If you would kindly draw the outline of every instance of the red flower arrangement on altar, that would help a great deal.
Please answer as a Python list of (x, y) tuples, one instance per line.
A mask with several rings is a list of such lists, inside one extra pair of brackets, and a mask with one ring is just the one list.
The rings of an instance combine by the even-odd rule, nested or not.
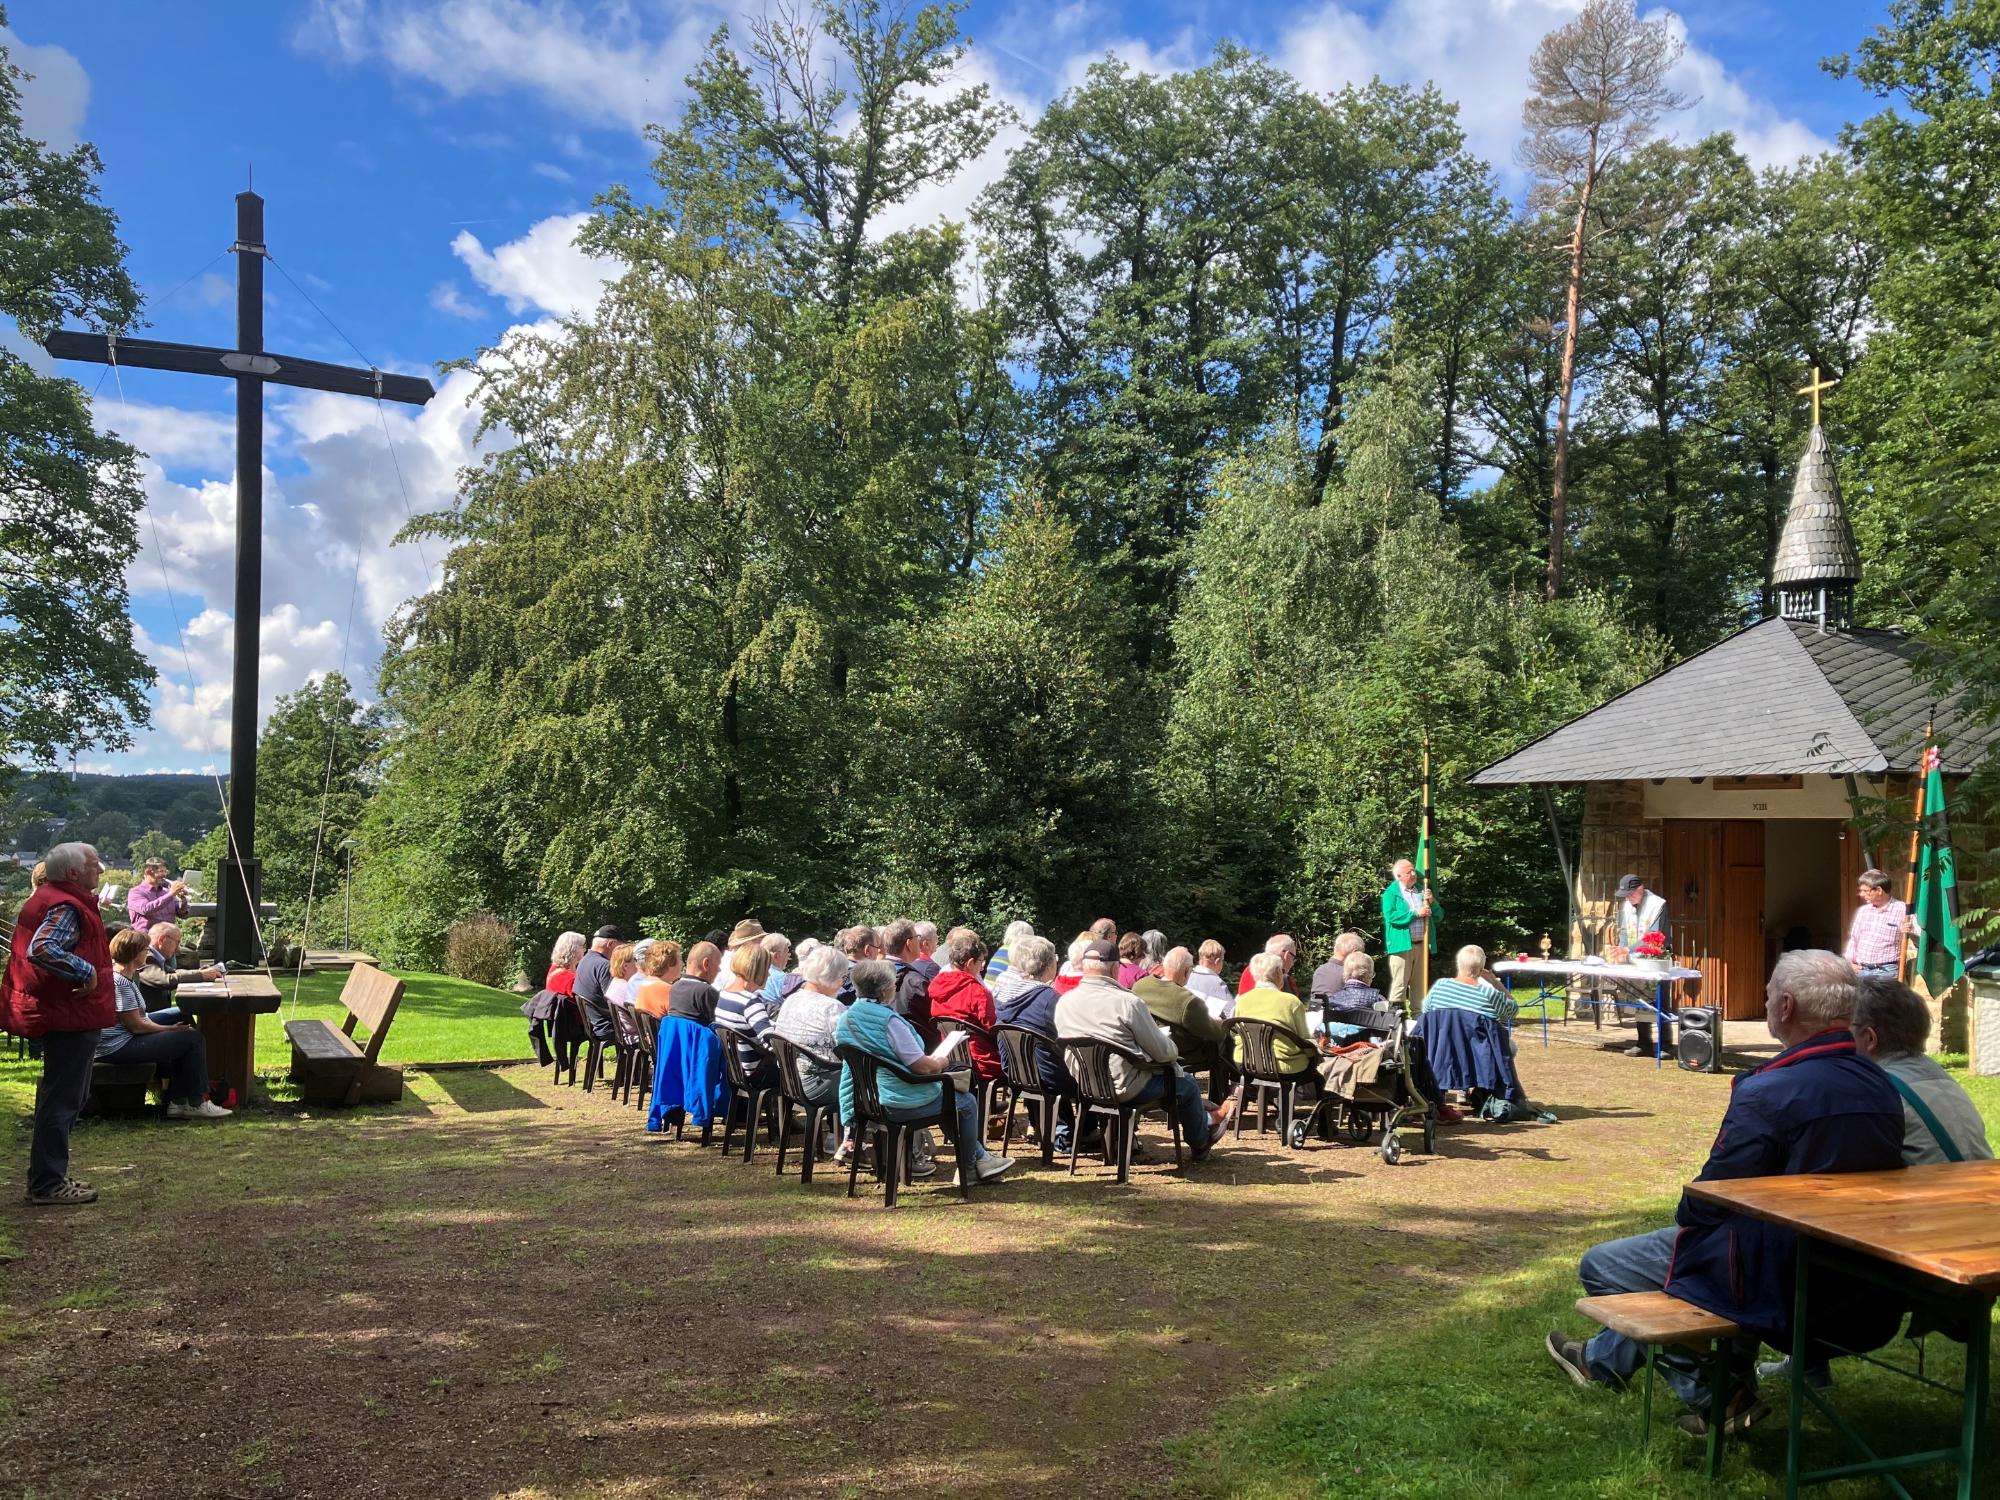
[(1653, 931), (1642, 935), (1631, 951), (1635, 957), (1650, 959), (1664, 959), (1669, 956), (1667, 938), (1662, 932)]

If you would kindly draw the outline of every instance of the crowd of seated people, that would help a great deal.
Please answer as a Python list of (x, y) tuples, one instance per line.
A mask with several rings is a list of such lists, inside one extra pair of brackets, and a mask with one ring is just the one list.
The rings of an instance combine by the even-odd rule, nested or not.
[[(614, 927), (562, 934), (551, 953), (544, 990), (526, 1009), (555, 1044), (544, 1060), (568, 1061), (599, 1032), (611, 1006), (628, 1006), (659, 1024), (653, 1121), (706, 1122), (728, 1107), (720, 1045), (732, 1047), (753, 1090), (778, 1085), (770, 1038), (783, 1037), (796, 1048), (800, 1088), (822, 1106), (846, 1098), (829, 1145), (843, 1164), (861, 1149), (834, 1049), (846, 1041), (921, 1077), (950, 1072), (965, 1111), (1005, 1074), (996, 1029), (1012, 1025), (1032, 1030), (1036, 1081), (1058, 1102), (1048, 1145), (1057, 1151), (1097, 1146), (1100, 1127), (1074, 1144), (1078, 1084), (1066, 1038), (1103, 1040), (1145, 1060), (1115, 1059), (1111, 1072), (1120, 1100), (1175, 1113), (1194, 1160), (1204, 1160), (1230, 1121), (1235, 1102), (1227, 1086), (1242, 1055), (1229, 1030), (1231, 1018), (1277, 1022), (1281, 1065), (1315, 1075), (1325, 1056), (1366, 1033), (1322, 1020), (1323, 1008), (1366, 1010), (1382, 1003), (1360, 935), (1344, 932), (1314, 978), (1310, 1008), (1291, 986), (1299, 947), (1288, 934), (1273, 935), (1236, 982), (1224, 978), (1225, 950), (1217, 940), (1177, 947), (1158, 929), (1123, 934), (1106, 918), (1075, 934), (1064, 962), (1057, 944), (1023, 921), (1012, 922), (997, 953), (976, 930), (904, 919), (841, 929), (828, 941), (789, 938), (747, 918), (728, 931), (715, 930), (686, 950), (665, 937), (633, 941)], [(1002, 1127), (999, 1115), (967, 1126), (977, 1174), (989, 1178), (1007, 1170), (983, 1157), (985, 1138)], [(921, 1177), (937, 1171), (933, 1132), (914, 1132), (913, 1171)], [(1195, 1074), (1206, 1072), (1219, 1103), (1205, 1097)], [(874, 1010), (854, 1011), (865, 999), (896, 1019), (893, 1028)], [(1340, 976), (1336, 995), (1321, 994), (1331, 973)], [(939, 1083), (916, 1090), (934, 1105)]]

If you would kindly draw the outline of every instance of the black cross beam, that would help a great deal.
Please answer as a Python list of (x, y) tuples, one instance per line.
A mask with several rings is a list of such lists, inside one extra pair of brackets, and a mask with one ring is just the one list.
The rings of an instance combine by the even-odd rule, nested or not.
[(263, 387), (274, 384), (422, 405), (436, 394), (430, 380), (267, 353), (264, 348), (264, 200), (252, 191), (237, 194), (237, 348), (228, 349), (71, 331), (52, 333), (43, 346), (55, 358), (230, 378), (236, 382), (236, 546), (230, 770), (227, 816), (232, 842), (218, 875), (218, 953), (226, 959), (253, 964), (261, 958), (257, 911), (261, 898), (261, 868), (255, 853), (255, 825), (259, 632), (261, 612), (263, 417)]

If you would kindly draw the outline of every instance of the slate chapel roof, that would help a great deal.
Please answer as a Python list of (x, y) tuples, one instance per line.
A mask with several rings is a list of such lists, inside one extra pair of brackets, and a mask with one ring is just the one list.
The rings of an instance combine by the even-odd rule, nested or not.
[(1812, 623), (1770, 619), (1744, 629), (1477, 772), (1470, 784), (1484, 786), (1757, 775), (1868, 775), (1913, 769), (1920, 755), (1926, 718), (1936, 709), (1938, 739), (1948, 774), (1969, 771), (2000, 739), (2000, 727), (1975, 728), (1948, 698), (1941, 698), (1915, 671), (1916, 644), (1898, 631), (1817, 629)]
[(1797, 469), (1790, 505), (1773, 559), (1772, 580), (1775, 587), (1857, 582), (1862, 574), (1859, 552), (1843, 506), (1833, 461), (1822, 428), (1815, 422)]

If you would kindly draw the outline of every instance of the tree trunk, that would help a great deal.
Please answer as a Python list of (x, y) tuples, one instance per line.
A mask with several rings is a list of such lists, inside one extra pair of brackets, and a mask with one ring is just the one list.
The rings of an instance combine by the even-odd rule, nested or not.
[(1352, 301), (1343, 294), (1335, 309), (1330, 345), (1332, 351), (1328, 377), (1328, 389), (1322, 410), (1321, 428), (1308, 500), (1309, 505), (1317, 506), (1322, 500), (1335, 470), (1338, 455), (1337, 436), (1344, 414), (1344, 381), (1346, 374), (1345, 343), (1352, 311)]
[(732, 837), (740, 831), (744, 813), (744, 801), (737, 769), (741, 748), (738, 708), (737, 678), (733, 669), (728, 677), (722, 709), (722, 728), (724, 745), (723, 796), (727, 832)]
[(1566, 318), (1559, 376), (1558, 411), (1550, 497), (1550, 531), (1548, 561), (1544, 592), (1549, 600), (1560, 596), (1566, 523), (1568, 443), (1580, 305), (1580, 291), (1588, 210), (1596, 178), (1595, 139), (1591, 145), (1591, 160), (1582, 185), (1572, 234), (1566, 296)]

